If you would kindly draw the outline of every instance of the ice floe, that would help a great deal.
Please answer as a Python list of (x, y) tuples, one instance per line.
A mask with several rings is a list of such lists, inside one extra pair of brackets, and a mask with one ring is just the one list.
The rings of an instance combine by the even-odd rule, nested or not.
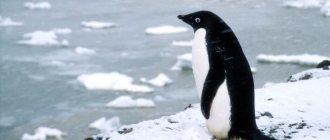
[(192, 47), (192, 43), (193, 45), (192, 41), (172, 41), (172, 45), (174, 46), (187, 47)]
[(258, 62), (276, 63), (285, 63), (303, 65), (312, 66), (316, 66), (316, 65), (324, 60), (329, 60), (330, 58), (325, 56), (315, 55), (308, 54), (296, 55), (274, 55), (259, 54), (256, 58)]
[(35, 130), (35, 134), (32, 134), (24, 133), (22, 137), (22, 140), (46, 140), (48, 138), (62, 139), (63, 137), (63, 136), (67, 135), (67, 134), (58, 129), (54, 128), (44, 127), (40, 127)]
[(119, 128), (121, 126), (120, 119), (120, 118), (116, 116), (109, 119), (106, 119), (106, 117), (103, 117), (96, 120), (89, 125), (90, 128), (96, 129), (102, 131), (102, 132), (107, 131), (112, 131)]
[(0, 27), (16, 26), (20, 26), (24, 25), (24, 23), (15, 21), (14, 22), (11, 18), (7, 17), (1, 17), (0, 15)]
[(114, 27), (117, 25), (114, 23), (109, 22), (93, 21), (85, 21), (81, 22), (81, 25), (84, 27), (93, 29), (97, 29), (110, 28)]
[(155, 105), (155, 104), (152, 100), (141, 98), (135, 99), (135, 100), (130, 96), (121, 96), (117, 98), (112, 101), (111, 101), (106, 105), (107, 107), (120, 108), (131, 108), (136, 107), (141, 108), (150, 107), (154, 107)]
[(287, 0), (283, 2), (283, 5), (287, 7), (298, 8), (314, 8), (321, 7), (324, 2), (324, 0)]
[(160, 25), (162, 26), (150, 27), (146, 28), (145, 32), (148, 34), (155, 35), (170, 34), (176, 33), (180, 33), (188, 31), (189, 30), (185, 27), (174, 26), (168, 25)]
[(158, 74), (158, 76), (152, 79), (148, 80), (145, 78), (141, 78), (140, 80), (141, 82), (150, 84), (154, 86), (162, 87), (166, 85), (171, 84), (173, 82), (168, 76), (163, 73), (159, 73), (161, 74)]
[(40, 31), (42, 30), (31, 32), (32, 33), (27, 33), (23, 35), (24, 40), (21, 40), (16, 43), (21, 44), (35, 46), (68, 46), (69, 44), (69, 42), (68, 41), (64, 39), (60, 40), (57, 35), (58, 34), (69, 34), (72, 32), (71, 29), (65, 28), (57, 28), (52, 30), (46, 31)]
[[(328, 100), (330, 96), (327, 91), (330, 91), (330, 77), (327, 78), (313, 79), (289, 83), (284, 83), (276, 84), (272, 86), (256, 90), (256, 117), (258, 126), (266, 135), (270, 135), (278, 139), (308, 139), (327, 140), (330, 136), (330, 124), (329, 120), (330, 112), (330, 104)], [(116, 139), (126, 139), (143, 140), (147, 138), (149, 139), (166, 140), (207, 140), (212, 138), (205, 125), (205, 120), (201, 113), (199, 104), (190, 106), (185, 110), (174, 115), (170, 116), (165, 116), (158, 119), (145, 121), (139, 123), (120, 127), (117, 131), (105, 132), (94, 137), (96, 140), (96, 137)]]
[(83, 47), (79, 46), (75, 48), (75, 53), (82, 55), (91, 55), (95, 54), (95, 50)]
[(191, 53), (187, 53), (182, 55), (177, 56), (177, 61), (175, 65), (173, 66), (172, 66), (171, 70), (191, 70), (192, 68), (192, 55)]
[(142, 85), (133, 84), (134, 79), (126, 75), (116, 72), (112, 72), (110, 73), (101, 73), (85, 74), (78, 76), (77, 80), (83, 84), (87, 89), (92, 90), (113, 90), (122, 91), (135, 92), (139, 92), (144, 93), (153, 92), (154, 90), (148, 86)]
[(45, 1), (42, 1), (38, 2), (28, 2), (24, 3), (24, 7), (28, 8), (29, 9), (33, 10), (40, 9), (38, 10), (45, 9), (51, 9), (51, 4), (49, 2)]
[(301, 80), (317, 79), (325, 77), (330, 77), (330, 67), (328, 66), (329, 67), (321, 68), (317, 68), (304, 71), (293, 75), (289, 77), (288, 82), (295, 82)]
[(320, 11), (324, 16), (329, 17), (330, 17), (330, 1), (328, 1), (321, 7)]

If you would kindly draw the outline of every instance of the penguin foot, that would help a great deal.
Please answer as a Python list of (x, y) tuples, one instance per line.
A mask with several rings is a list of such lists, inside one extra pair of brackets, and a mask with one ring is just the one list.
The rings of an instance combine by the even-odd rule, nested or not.
[(237, 132), (233, 132), (233, 131), (229, 133), (229, 137), (228, 140), (276, 140), (276, 139), (265, 135), (265, 134), (258, 130), (255, 132), (250, 133), (241, 131)]

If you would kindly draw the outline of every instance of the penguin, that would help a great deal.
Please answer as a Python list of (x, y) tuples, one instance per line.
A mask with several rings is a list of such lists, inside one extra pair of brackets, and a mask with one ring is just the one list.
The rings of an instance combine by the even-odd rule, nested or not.
[(192, 56), (193, 72), (197, 89), (201, 102), (201, 111), (205, 119), (208, 130), (216, 139), (225, 139), (234, 140), (238, 139), (249, 140), (275, 140), (275, 139), (264, 135), (257, 127), (255, 117), (254, 92), (254, 83), (251, 70), (248, 62), (245, 56), (238, 40), (231, 28), (217, 15), (209, 11), (200, 11), (185, 15), (178, 15), (178, 18), (192, 27), (194, 31), (194, 36), (192, 50)]

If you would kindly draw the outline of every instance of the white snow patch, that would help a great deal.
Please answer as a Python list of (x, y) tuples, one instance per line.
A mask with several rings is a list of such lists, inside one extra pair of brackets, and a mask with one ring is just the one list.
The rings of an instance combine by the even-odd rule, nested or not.
[(24, 23), (15, 21), (14, 22), (11, 18), (7, 17), (1, 17), (0, 15), (0, 27), (16, 26), (20, 26), (24, 25)]
[(192, 47), (192, 43), (193, 45), (192, 41), (173, 41), (172, 44), (174, 46), (187, 47)]
[(119, 72), (113, 72), (109, 73), (101, 73), (85, 74), (78, 76), (77, 80), (83, 84), (87, 89), (92, 90), (116, 90), (120, 91), (137, 92), (145, 93), (154, 91), (153, 89), (147, 86), (133, 84), (134, 79), (126, 75), (118, 73)]
[(283, 2), (283, 5), (287, 7), (294, 8), (316, 8), (321, 7), (324, 2), (324, 0), (287, 0)]
[(191, 53), (187, 53), (182, 55), (177, 56), (177, 61), (175, 65), (170, 69), (172, 70), (191, 70), (192, 68), (192, 55)]
[(188, 31), (188, 29), (184, 27), (175, 26), (167, 25), (160, 25), (162, 26), (150, 27), (146, 28), (145, 32), (148, 34), (155, 35), (169, 34), (180, 33)]
[(256, 73), (258, 71), (257, 68), (253, 67), (251, 67), (251, 71), (252, 73)]
[(75, 53), (82, 55), (86, 54), (87, 55), (91, 55), (95, 54), (95, 50), (83, 47), (79, 46), (75, 48)]
[(320, 11), (324, 16), (329, 17), (330, 17), (330, 1), (327, 1), (322, 7), (320, 10)]
[(135, 100), (133, 99), (129, 96), (121, 96), (117, 98), (112, 101), (111, 101), (106, 105), (107, 107), (120, 108), (128, 108), (137, 107), (141, 108), (150, 107), (154, 107), (155, 105), (155, 104), (152, 100), (141, 98), (139, 98)]
[(141, 78), (140, 81), (146, 83), (150, 84), (154, 86), (162, 87), (166, 85), (171, 84), (173, 81), (166, 75), (164, 73), (160, 73), (159, 75), (158, 73), (158, 76), (152, 79), (148, 80), (144, 78)]
[[(311, 139), (326, 140), (330, 138), (330, 123), (329, 119), (330, 113), (330, 104), (328, 100), (330, 97), (329, 90), (330, 92), (330, 77), (326, 78), (314, 79), (289, 83), (282, 83), (274, 85), (273, 86), (256, 90), (256, 103), (257, 119), (258, 126), (266, 135), (270, 134), (277, 139), (287, 139), (284, 137), (289, 136), (293, 139)], [(159, 119), (145, 121), (135, 124), (124, 126), (117, 130), (121, 131), (128, 128), (134, 130), (124, 135), (114, 131), (110, 132), (106, 132), (99, 135), (104, 138), (111, 136), (111, 139), (126, 139), (143, 140), (147, 139), (168, 140), (190, 140), (192, 139), (205, 140), (213, 138), (209, 134), (205, 125), (205, 120), (202, 115), (198, 104), (190, 108), (171, 116), (165, 116)], [(273, 117), (270, 117), (259, 115), (266, 112), (270, 112)]]
[(324, 60), (329, 60), (330, 58), (325, 56), (315, 55), (308, 54), (296, 55), (274, 55), (258, 54), (256, 58), (258, 61), (259, 62), (277, 63), (285, 63), (302, 65), (315, 66)]
[(46, 140), (47, 138), (51, 138), (62, 139), (63, 136), (67, 135), (67, 134), (58, 129), (54, 128), (42, 127), (40, 127), (35, 130), (35, 134), (32, 134), (24, 133), (22, 137), (22, 140)]
[(328, 69), (317, 68), (308, 70), (295, 74), (289, 77), (288, 82), (295, 82), (301, 80), (317, 79), (325, 77), (330, 77), (330, 67), (328, 67)]
[(33, 10), (40, 9), (38, 10), (47, 9), (51, 9), (51, 4), (49, 2), (45, 1), (42, 1), (38, 2), (28, 2), (24, 3), (24, 7), (28, 8), (29, 9)]
[(117, 25), (114, 23), (109, 22), (93, 21), (85, 21), (81, 22), (81, 25), (87, 28), (95, 29), (99, 29), (110, 28), (114, 27)]
[(120, 118), (116, 116), (109, 119), (106, 119), (106, 117), (103, 117), (96, 120), (89, 125), (90, 128), (92, 128), (102, 131), (102, 132), (109, 131), (111, 132), (112, 131), (119, 128), (121, 126), (120, 119)]
[(41, 31), (41, 30), (28, 33), (24, 34), (23, 37), (26, 40), (21, 40), (16, 43), (27, 45), (36, 46), (50, 46), (54, 45), (61, 46), (68, 46), (69, 44), (69, 42), (68, 41), (64, 39), (60, 41), (58, 38), (57, 34), (69, 34), (72, 32), (71, 29), (65, 28), (57, 28), (52, 30), (46, 31)]

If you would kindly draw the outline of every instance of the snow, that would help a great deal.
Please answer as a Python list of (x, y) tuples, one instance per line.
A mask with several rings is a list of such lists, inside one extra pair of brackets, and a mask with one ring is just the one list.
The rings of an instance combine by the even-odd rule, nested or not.
[(49, 2), (45, 1), (42, 1), (38, 2), (28, 2), (24, 3), (24, 7), (28, 8), (29, 9), (33, 10), (40, 9), (38, 10), (47, 9), (51, 9), (51, 4)]
[(155, 104), (152, 100), (141, 98), (135, 99), (137, 100), (132, 99), (132, 97), (128, 96), (121, 96), (117, 98), (112, 101), (111, 101), (106, 105), (107, 107), (120, 108), (131, 108), (136, 107), (141, 108), (150, 107), (154, 107), (155, 105)]
[(153, 35), (158, 35), (169, 34), (180, 33), (188, 31), (188, 29), (184, 27), (177, 26), (165, 25), (160, 25), (162, 26), (150, 27), (146, 28), (145, 32), (148, 34)]
[(133, 84), (134, 79), (126, 75), (116, 72), (112, 72), (110, 73), (101, 73), (83, 74), (79, 76), (78, 76), (77, 80), (82, 83), (85, 87), (86, 88), (90, 90), (114, 90), (121, 91), (136, 92), (145, 93), (151, 92), (155, 91), (151, 88), (147, 86), (143, 85), (139, 85)]
[(91, 55), (95, 54), (95, 50), (87, 48), (86, 48), (79, 46), (75, 48), (75, 53), (82, 55)]
[[(292, 139), (309, 139), (326, 140), (330, 138), (330, 122), (328, 121), (330, 118), (330, 104), (328, 101), (330, 94), (327, 92), (330, 91), (330, 77), (325, 77), (325, 78), (305, 80), (296, 82), (276, 84), (266, 88), (256, 89), (256, 113), (257, 123), (260, 129), (267, 135), (271, 135), (277, 139), (288, 139), (289, 136)], [(135, 124), (120, 127), (117, 131), (106, 132), (93, 137), (104, 137), (102, 138), (110, 137), (117, 140), (125, 139), (140, 140), (151, 140), (155, 139), (160, 140), (192, 140), (205, 140), (213, 138), (209, 134), (205, 125), (205, 120), (202, 115), (198, 104), (196, 104), (183, 111), (171, 116), (165, 116), (158, 119), (145, 121)]]
[(324, 0), (287, 0), (283, 2), (283, 5), (287, 7), (294, 8), (316, 8), (321, 7), (324, 2)]
[(252, 73), (256, 73), (258, 71), (257, 68), (253, 67), (251, 67), (251, 71)]
[(192, 47), (192, 41), (173, 41), (172, 44), (174, 46), (187, 47)]
[(324, 16), (329, 17), (330, 17), (330, 1), (328, 1), (321, 7), (320, 11)]
[(108, 131), (112, 131), (120, 127), (121, 126), (120, 119), (120, 118), (116, 116), (109, 119), (106, 119), (106, 117), (103, 117), (96, 120), (89, 125), (89, 127), (95, 129), (99, 130), (103, 132)]
[(141, 78), (140, 80), (141, 82), (150, 84), (154, 86), (162, 87), (166, 85), (171, 84), (173, 82), (168, 76), (163, 73), (159, 73), (161, 74), (158, 74), (158, 76), (152, 79), (148, 80), (144, 78)]
[(192, 55), (191, 53), (187, 53), (182, 55), (177, 56), (177, 61), (175, 65), (170, 69), (172, 70), (191, 70), (192, 68)]
[(81, 25), (87, 28), (96, 29), (111, 28), (116, 26), (116, 24), (114, 23), (109, 22), (93, 21), (84, 21), (80, 23), (82, 24)]
[(255, 58), (259, 61), (258, 62), (276, 63), (285, 63), (303, 65), (312, 66), (316, 66), (316, 65), (324, 60), (329, 60), (330, 58), (325, 56), (315, 55), (308, 54), (294, 55), (284, 55), (286, 54), (280, 55), (272, 55), (260, 54)]
[(14, 22), (11, 18), (7, 17), (1, 17), (0, 15), (0, 27), (16, 26), (20, 26), (24, 25), (24, 23), (15, 21)]
[(36, 46), (54, 46), (52, 45), (61, 46), (68, 46), (69, 44), (69, 42), (68, 41), (64, 39), (60, 41), (57, 35), (58, 34), (69, 34), (73, 31), (71, 29), (67, 28), (56, 28), (48, 31), (44, 31), (40, 30), (24, 34), (23, 37), (26, 40), (21, 40), (16, 43), (27, 45)]
[(22, 140), (46, 140), (47, 138), (51, 138), (62, 139), (63, 136), (67, 135), (67, 134), (58, 129), (54, 128), (42, 127), (40, 127), (35, 130), (35, 134), (31, 134), (33, 135), (26, 133), (24, 133), (22, 137)]
[(301, 80), (317, 79), (325, 77), (330, 77), (330, 67), (328, 67), (328, 69), (317, 68), (308, 70), (295, 74), (289, 77), (288, 82), (295, 82)]

